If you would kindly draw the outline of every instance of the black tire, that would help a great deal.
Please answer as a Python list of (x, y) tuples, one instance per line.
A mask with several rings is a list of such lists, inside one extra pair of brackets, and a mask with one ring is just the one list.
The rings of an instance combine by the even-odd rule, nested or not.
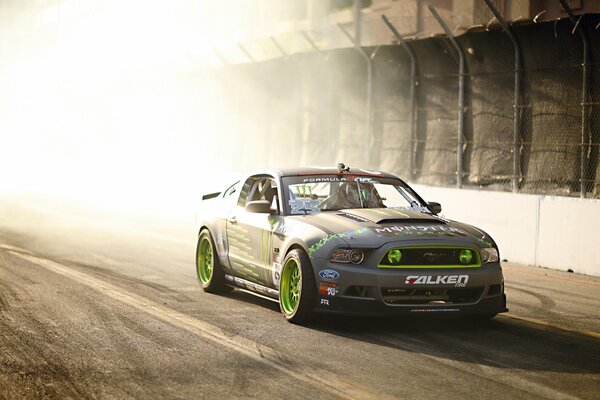
[[(303, 323), (308, 321), (313, 317), (317, 296), (316, 284), (313, 269), (309, 257), (305, 251), (298, 249), (294, 249), (288, 253), (284, 260), (281, 275), (279, 295), (280, 309), (284, 317), (291, 323)], [(299, 287), (290, 279), (292, 271), (298, 271), (299, 275), (300, 289), (296, 289), (298, 297), (293, 307), (291, 307), (289, 299), (289, 294), (293, 291), (292, 286)]]
[[(229, 292), (232, 289), (226, 285), (225, 276), (217, 254), (213, 239), (208, 229), (203, 229), (200, 233), (198, 239), (196, 251), (196, 271), (199, 284), (205, 292), (216, 294)], [(205, 261), (210, 261), (212, 266), (210, 274), (207, 274), (207, 270)], [(205, 252), (206, 248), (209, 244), (210, 248), (210, 256)]]

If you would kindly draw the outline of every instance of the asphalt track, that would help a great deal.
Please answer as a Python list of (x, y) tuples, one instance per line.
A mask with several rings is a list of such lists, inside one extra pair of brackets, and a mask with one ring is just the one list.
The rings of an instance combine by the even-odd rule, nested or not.
[(95, 221), (28, 213), (0, 206), (0, 399), (36, 398), (187, 398), (227, 398), (466, 399), (600, 399), (600, 278), (504, 263), (509, 312), (484, 324), (445, 318), (320, 318), (306, 327), (289, 324), (281, 317), (276, 304), (236, 290), (227, 296), (208, 295), (199, 290), (194, 271), (193, 258), (195, 242), (194, 231), (156, 225), (151, 227), (123, 221)]

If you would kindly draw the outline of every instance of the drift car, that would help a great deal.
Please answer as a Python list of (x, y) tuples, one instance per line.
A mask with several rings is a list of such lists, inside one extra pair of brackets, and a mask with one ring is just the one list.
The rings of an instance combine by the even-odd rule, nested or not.
[(315, 312), (376, 315), (428, 313), (461, 314), (490, 319), (498, 313), (507, 311), (498, 248), (490, 236), (477, 228), (440, 217), (441, 207), (438, 203), (427, 203), (408, 185), (396, 176), (383, 172), (349, 168), (341, 164), (336, 168), (271, 169), (257, 172), (231, 185), (225, 191), (204, 196), (196, 256), (197, 277), (205, 292), (222, 293), (235, 288), (277, 301), (285, 318), (292, 322), (304, 322)]

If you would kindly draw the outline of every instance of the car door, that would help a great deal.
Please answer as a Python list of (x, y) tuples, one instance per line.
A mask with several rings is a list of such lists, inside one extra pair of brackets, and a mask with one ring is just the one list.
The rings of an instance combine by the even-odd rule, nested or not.
[(226, 227), (229, 252), (228, 254), (231, 267), (235, 275), (240, 277), (266, 286), (273, 287), (272, 267), (273, 263), (273, 225), (280, 216), (266, 213), (254, 213), (246, 211), (245, 207), (248, 202), (258, 200), (269, 200), (273, 205), (273, 213), (277, 214), (277, 202), (278, 194), (276, 180), (270, 176), (259, 175), (248, 178), (243, 187), (236, 207), (232, 210), (227, 219)]

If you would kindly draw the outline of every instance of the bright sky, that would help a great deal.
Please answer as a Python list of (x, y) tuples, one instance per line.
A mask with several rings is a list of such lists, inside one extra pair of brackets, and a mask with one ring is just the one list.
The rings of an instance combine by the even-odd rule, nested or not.
[(228, 144), (219, 133), (230, 111), (219, 95), (206, 69), (216, 62), (212, 49), (223, 43), (240, 40), (244, 34), (235, 28), (235, 21), (243, 17), (243, 7), (229, 7), (227, 2), (178, 0), (172, 1), (86, 1), (66, 0), (60, 8), (48, 7), (35, 18), (16, 18), (8, 34), (21, 39), (2, 42), (3, 62), (0, 68), (0, 168), (3, 172), (0, 184), (0, 195), (29, 194), (80, 201), (102, 208), (156, 210), (183, 207), (193, 208), (203, 193), (228, 184), (236, 165), (222, 149)]

